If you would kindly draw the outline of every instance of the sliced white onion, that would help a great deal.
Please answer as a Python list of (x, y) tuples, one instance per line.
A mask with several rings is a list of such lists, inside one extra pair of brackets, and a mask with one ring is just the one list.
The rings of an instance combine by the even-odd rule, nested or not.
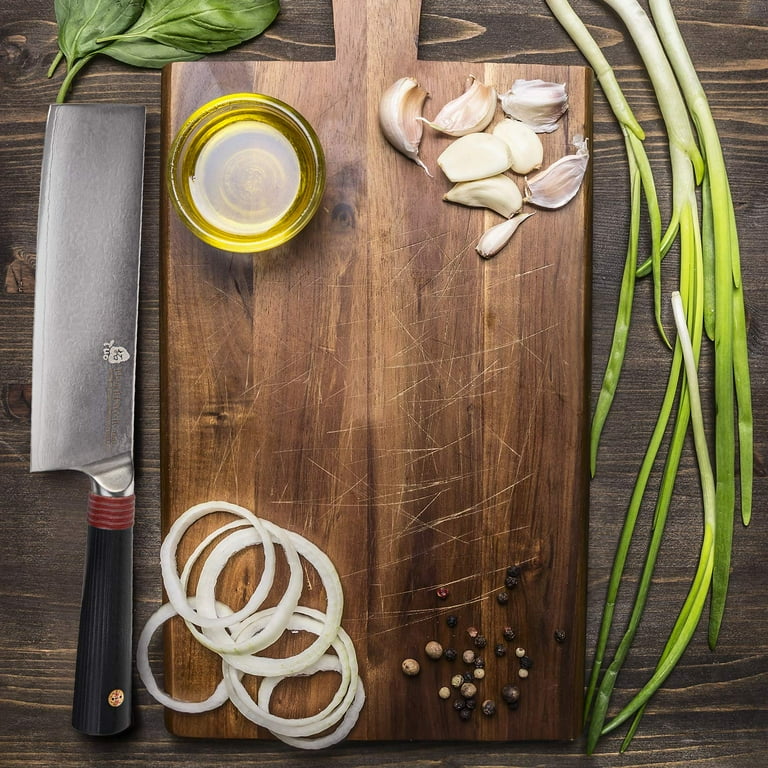
[(149, 661), (149, 644), (155, 632), (168, 620), (178, 614), (170, 603), (166, 603), (151, 615), (139, 636), (137, 648), (137, 671), (148, 692), (156, 701), (173, 710), (185, 713), (200, 713), (215, 709), (223, 705), (229, 698), (228, 688), (225, 679), (221, 680), (212, 694), (205, 700), (193, 702), (185, 701), (172, 697), (160, 688), (154, 676)]
[[(295, 548), (284, 532), (278, 537), (278, 532), (270, 529), (266, 535), (282, 546), (290, 568), (289, 583), (272, 615), (272, 620), (258, 635), (234, 639), (227, 630), (233, 626), (234, 621), (226, 628), (205, 626), (199, 631), (191, 621), (187, 623), (189, 630), (201, 644), (219, 654), (232, 654), (237, 660), (249, 659), (249, 655), (272, 645), (284, 632), (289, 618), (298, 604), (302, 590), (303, 575), (299, 558)], [(251, 528), (231, 533), (213, 549), (204, 564), (199, 578), (195, 596), (197, 609), (205, 615), (215, 614), (215, 595), (218, 578), (230, 559), (241, 550), (261, 543), (259, 532)], [(253, 607), (253, 611), (261, 606), (261, 602)]]
[[(277, 658), (254, 655), (244, 656), (237, 652), (221, 654), (223, 659), (238, 670), (248, 674), (260, 676), (289, 675), (295, 674), (317, 661), (338, 634), (341, 624), (343, 608), (343, 593), (341, 583), (335, 568), (329, 558), (316, 546), (300, 535), (289, 531), (284, 531), (292, 541), (298, 553), (314, 567), (326, 592), (326, 612), (321, 615), (324, 626), (312, 644), (294, 656), (283, 658)], [(275, 527), (270, 523), (264, 523), (270, 531)]]
[[(260, 519), (244, 508), (227, 502), (215, 501), (192, 506), (173, 524), (161, 547), (161, 568), (168, 602), (151, 616), (140, 636), (137, 651), (137, 667), (148, 692), (168, 709), (190, 713), (208, 712), (230, 700), (244, 716), (285, 742), (304, 749), (320, 749), (344, 740), (356, 723), (365, 700), (364, 687), (360, 679), (354, 645), (341, 626), (344, 601), (341, 582), (333, 563), (323, 551), (300, 535)], [(202, 645), (221, 656), (223, 678), (209, 698), (199, 702), (179, 701), (160, 689), (149, 665), (149, 643), (156, 629), (174, 615), (181, 616), (190, 632)], [(323, 710), (307, 717), (289, 718), (277, 716), (268, 711), (273, 689), (289, 676), (310, 676), (321, 671), (339, 672), (339, 686)], [(262, 546), (264, 562), (260, 580), (244, 607), (236, 611), (216, 598), (217, 580), (233, 556), (244, 549)], [(239, 517), (207, 535), (186, 561), (179, 575), (177, 552), (179, 543), (189, 528), (200, 519), (213, 512), (228, 512)], [(325, 612), (299, 605), (303, 582), (301, 557), (316, 570), (326, 594)], [(257, 654), (272, 645), (286, 632), (307, 631), (317, 636), (309, 646), (292, 656), (279, 658)], [(272, 589), (276, 570), (275, 544), (282, 549), (290, 570), (288, 585), (276, 606), (260, 608)], [(252, 697), (241, 682), (244, 673), (261, 677), (256, 698)], [(203, 560), (194, 596), (188, 595), (190, 575), (196, 562)]]
[[(336, 654), (336, 669), (341, 675), (341, 681), (335, 695), (324, 709), (313, 715), (297, 718), (287, 718), (269, 714), (268, 707), (256, 703), (246, 690), (236, 670), (224, 661), (223, 676), (228, 688), (230, 698), (238, 709), (247, 719), (271, 731), (274, 735), (304, 737), (323, 732), (338, 723), (352, 704), (355, 695), (358, 679), (357, 664), (353, 646), (346, 632), (339, 627), (338, 637), (330, 644)], [(288, 629), (292, 631), (306, 631), (317, 634), (325, 627), (319, 612), (300, 606), (289, 622)], [(320, 670), (322, 659), (329, 655), (324, 654), (309, 666), (291, 675), (272, 676), (265, 679), (280, 681), (293, 676), (309, 676)], [(322, 668), (327, 668), (327, 662)]]
[[(330, 733), (314, 738), (304, 738), (282, 733), (279, 738), (286, 743), (303, 749), (322, 749), (338, 743), (348, 736), (358, 719), (365, 700), (365, 694), (362, 682), (358, 677), (354, 692), (354, 696), (350, 706), (345, 712), (341, 722), (335, 730)], [(259, 687), (257, 703), (263, 709), (268, 712), (271, 695), (275, 687), (285, 678), (277, 677), (271, 677), (265, 679)], [(314, 671), (340, 671), (340, 662), (338, 656), (324, 655), (314, 666)]]
[[(226, 502), (217, 501), (202, 503), (190, 508), (175, 521), (162, 543), (160, 555), (163, 581), (169, 602), (173, 605), (180, 616), (199, 627), (225, 627), (250, 615), (261, 606), (273, 583), (275, 571), (275, 556), (274, 547), (271, 537), (267, 534), (261, 521), (245, 508)], [(176, 554), (179, 543), (185, 533), (195, 522), (209, 514), (222, 511), (231, 513), (246, 520), (260, 535), (264, 550), (264, 570), (259, 584), (246, 605), (230, 617), (199, 614), (191, 605), (179, 575)]]

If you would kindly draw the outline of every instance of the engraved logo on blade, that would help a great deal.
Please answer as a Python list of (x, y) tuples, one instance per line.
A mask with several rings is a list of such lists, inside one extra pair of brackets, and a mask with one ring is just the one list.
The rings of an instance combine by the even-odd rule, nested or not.
[(106, 384), (107, 388), (107, 406), (105, 432), (105, 441), (108, 446), (112, 447), (117, 444), (122, 433), (122, 386), (123, 372), (120, 364), (129, 360), (131, 356), (124, 346), (116, 345), (114, 339), (103, 344), (102, 357), (109, 365)]
[(124, 346), (115, 345), (115, 341), (112, 340), (103, 344), (103, 359), (112, 364), (117, 364), (122, 363), (130, 359), (130, 354)]

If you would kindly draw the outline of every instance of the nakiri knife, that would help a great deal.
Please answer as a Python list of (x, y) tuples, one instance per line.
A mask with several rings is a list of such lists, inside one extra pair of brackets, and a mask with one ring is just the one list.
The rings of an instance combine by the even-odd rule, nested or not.
[(125, 730), (131, 724), (133, 529), (135, 507), (133, 453), (134, 398), (145, 133), (146, 116), (144, 106), (109, 104), (64, 104), (49, 107), (43, 155), (38, 220), (32, 387), (31, 471), (78, 470), (91, 478), (87, 504), (87, 544), (74, 687), (72, 723), (77, 730), (90, 735), (111, 735)]

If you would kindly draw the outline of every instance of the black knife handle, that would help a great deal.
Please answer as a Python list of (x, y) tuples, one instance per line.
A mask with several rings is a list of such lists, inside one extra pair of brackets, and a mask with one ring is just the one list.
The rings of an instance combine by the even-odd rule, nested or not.
[(88, 735), (110, 735), (122, 732), (131, 725), (133, 533), (135, 496), (111, 497), (90, 493), (89, 497), (87, 546), (75, 676), (72, 722), (74, 728)]

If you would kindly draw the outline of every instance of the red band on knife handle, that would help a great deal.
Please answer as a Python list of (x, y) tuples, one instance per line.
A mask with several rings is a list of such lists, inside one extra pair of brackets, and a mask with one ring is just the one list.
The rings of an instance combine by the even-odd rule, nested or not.
[(135, 503), (135, 496), (113, 497), (98, 495), (90, 492), (89, 496), (87, 516), (88, 524), (93, 527), (105, 530), (124, 530), (132, 527), (134, 523)]

